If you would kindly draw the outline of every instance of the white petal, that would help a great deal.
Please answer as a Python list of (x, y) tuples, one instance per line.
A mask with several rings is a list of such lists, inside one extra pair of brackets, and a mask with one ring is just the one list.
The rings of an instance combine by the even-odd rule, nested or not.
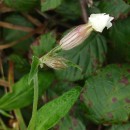
[(109, 16), (109, 14), (102, 13), (100, 14), (91, 14), (89, 18), (89, 22), (92, 26), (95, 31), (102, 32), (105, 27), (110, 28), (112, 25), (111, 21), (115, 18)]
[(112, 25), (111, 21), (115, 18), (114, 17), (110, 17), (107, 25), (106, 26), (108, 30)]

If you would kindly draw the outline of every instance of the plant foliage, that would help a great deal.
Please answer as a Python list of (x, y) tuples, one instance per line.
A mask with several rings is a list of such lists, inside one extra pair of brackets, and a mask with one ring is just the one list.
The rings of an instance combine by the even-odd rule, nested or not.
[[(130, 0), (1, 0), (0, 3), (0, 130), (130, 130)], [(69, 50), (63, 50), (59, 44), (64, 35), (77, 26), (87, 23), (90, 15), (98, 13), (106, 13), (113, 17), (112, 26), (110, 29), (106, 29), (101, 33), (94, 31), (91, 34), (83, 43)], [(82, 35), (79, 30), (79, 36)], [(70, 39), (74, 37), (73, 35)]]

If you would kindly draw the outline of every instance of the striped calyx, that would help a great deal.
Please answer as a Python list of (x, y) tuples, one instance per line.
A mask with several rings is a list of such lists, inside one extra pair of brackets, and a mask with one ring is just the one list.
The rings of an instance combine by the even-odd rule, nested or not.
[(83, 42), (91, 33), (93, 29), (90, 24), (82, 24), (84, 25), (80, 25), (75, 28), (61, 39), (59, 45), (60, 43), (61, 48), (64, 50), (69, 50), (77, 46)]

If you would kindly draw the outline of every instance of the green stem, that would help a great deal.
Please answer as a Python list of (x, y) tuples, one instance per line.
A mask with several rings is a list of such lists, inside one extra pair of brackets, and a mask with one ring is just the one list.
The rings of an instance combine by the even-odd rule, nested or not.
[(33, 105), (32, 116), (27, 130), (35, 130), (36, 122), (37, 111), (38, 97), (38, 76), (37, 73), (34, 77), (33, 81), (34, 83), (34, 94)]
[(14, 111), (16, 116), (17, 122), (18, 120), (20, 130), (27, 130), (27, 128), (24, 121), (22, 114), (20, 110), (21, 109), (15, 109)]

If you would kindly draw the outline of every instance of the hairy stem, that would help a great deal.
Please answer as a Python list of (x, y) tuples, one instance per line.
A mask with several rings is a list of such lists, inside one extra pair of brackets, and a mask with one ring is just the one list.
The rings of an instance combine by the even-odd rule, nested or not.
[(28, 130), (35, 130), (36, 122), (37, 111), (38, 97), (38, 77), (37, 73), (34, 77), (33, 81), (34, 83), (34, 93), (33, 106), (32, 116), (28, 127)]

